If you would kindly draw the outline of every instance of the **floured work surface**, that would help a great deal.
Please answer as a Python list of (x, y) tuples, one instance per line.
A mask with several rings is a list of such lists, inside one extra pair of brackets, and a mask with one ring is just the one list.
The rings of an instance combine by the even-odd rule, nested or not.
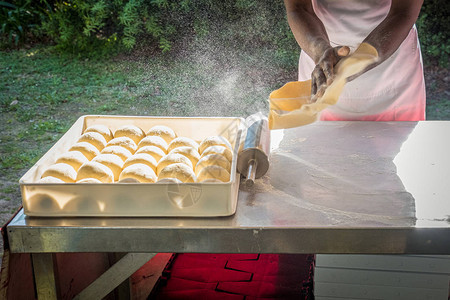
[(273, 132), (272, 140), (280, 143), (271, 149), (269, 172), (248, 189), (241, 187), (236, 215), (227, 217), (211, 218), (34, 218), (18, 215), (7, 229), (13, 251), (61, 252), (68, 251), (108, 251), (124, 252), (131, 251), (236, 253), (391, 253), (450, 254), (450, 216), (449, 151), (450, 122), (428, 122), (320, 122), (297, 128)]

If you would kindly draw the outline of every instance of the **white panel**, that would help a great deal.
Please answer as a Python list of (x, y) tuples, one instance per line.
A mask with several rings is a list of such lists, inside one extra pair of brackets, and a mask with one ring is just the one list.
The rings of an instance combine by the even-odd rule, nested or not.
[(433, 289), (444, 289), (448, 287), (448, 275), (442, 274), (418, 273), (404, 272), (382, 271), (355, 269), (340, 269), (332, 268), (316, 267), (315, 269), (314, 278), (315, 282), (342, 283), (385, 286), (422, 288)]
[(396, 287), (374, 286), (334, 283), (328, 283), (316, 282), (315, 284), (314, 293), (317, 298), (322, 297), (333, 297), (349, 299), (349, 298), (372, 299), (413, 300), (433, 299), (434, 300), (447, 300), (448, 294), (448, 289), (428, 289)]
[(390, 270), (414, 272), (427, 273), (435, 273), (450, 274), (450, 259), (426, 257), (397, 255), (316, 255), (316, 266), (323, 267), (346, 268), (362, 269), (385, 270)]

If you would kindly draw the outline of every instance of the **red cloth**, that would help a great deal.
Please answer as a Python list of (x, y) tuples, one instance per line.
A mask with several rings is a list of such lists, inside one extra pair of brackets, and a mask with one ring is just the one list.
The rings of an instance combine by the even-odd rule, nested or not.
[(281, 255), (275, 254), (177, 254), (171, 265), (167, 267), (164, 273), (167, 278), (159, 282), (156, 288), (150, 296), (150, 299), (231, 299), (301, 299), (303, 283), (309, 280), (312, 264), (311, 255), (293, 254), (286, 254)]

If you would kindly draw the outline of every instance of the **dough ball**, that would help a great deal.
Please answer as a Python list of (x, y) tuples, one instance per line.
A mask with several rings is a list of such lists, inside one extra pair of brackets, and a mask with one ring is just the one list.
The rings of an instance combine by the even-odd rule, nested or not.
[(131, 158), (132, 154), (130, 151), (123, 147), (119, 146), (106, 146), (101, 152), (101, 154), (113, 154), (118, 156), (124, 161), (126, 161), (130, 156)]
[(206, 180), (212, 179), (216, 179), (221, 181), (224, 182), (229, 182), (230, 180), (230, 173), (225, 169), (219, 166), (215, 165), (211, 165), (204, 167), (198, 174), (198, 182), (202, 182)]
[(157, 172), (158, 176), (159, 174), (163, 168), (171, 164), (179, 163), (183, 163), (187, 165), (192, 171), (193, 167), (193, 166), (191, 162), (188, 158), (183, 155), (175, 153), (172, 153), (165, 156), (158, 162), (157, 168)]
[(80, 137), (78, 140), (78, 142), (87, 142), (93, 145), (100, 151), (105, 147), (107, 143), (105, 138), (100, 134), (95, 132), (87, 132), (80, 136)]
[(232, 147), (230, 143), (227, 139), (222, 136), (211, 136), (206, 138), (200, 143), (199, 148), (199, 152), (202, 154), (205, 149), (211, 146), (217, 146), (215, 145), (222, 146), (229, 148), (229, 150), (232, 150)]
[(197, 142), (187, 137), (178, 137), (173, 140), (172, 140), (168, 146), (167, 151), (168, 152), (170, 153), (173, 149), (180, 147), (187, 146), (191, 147), (197, 150), (198, 150), (199, 146)]
[(147, 146), (155, 146), (161, 149), (166, 155), (168, 145), (166, 141), (161, 137), (157, 136), (148, 136), (144, 138), (143, 138), (138, 145), (138, 149), (139, 148)]
[(117, 181), (122, 170), (124, 166), (124, 162), (123, 162), (122, 158), (117, 155), (113, 154), (101, 154), (97, 156), (91, 161), (100, 163), (108, 167), (113, 173), (114, 177), (114, 181)]
[[(68, 212), (74, 213), (85, 216), (87, 215), (91, 215), (94, 213), (99, 213), (103, 210), (100, 208), (100, 204), (96, 200), (89, 197), (85, 197), (79, 196), (80, 197), (75, 197), (70, 200), (64, 205), (63, 209), (64, 211), (70, 213)], [(87, 181), (83, 183), (98, 183), (96, 182), (87, 182)]]
[(171, 141), (177, 137), (176, 133), (170, 128), (166, 126), (162, 125), (156, 125), (158, 126), (154, 126), (145, 134), (148, 136), (158, 136), (162, 138), (167, 142), (165, 143), (170, 143)]
[(94, 157), (100, 153), (98, 149), (93, 145), (87, 142), (79, 142), (75, 144), (68, 150), (71, 151), (78, 151), (82, 153), (88, 160), (92, 160)]
[(152, 183), (156, 181), (156, 175), (152, 168), (147, 165), (139, 163), (128, 166), (122, 171), (122, 172), (119, 177), (119, 181), (125, 180), (128, 179), (134, 179), (142, 183)]
[(152, 168), (152, 170), (156, 172), (157, 161), (150, 154), (144, 153), (139, 153), (135, 154), (125, 161), (123, 168), (125, 168), (133, 164), (140, 163), (147, 165)]
[(196, 177), (194, 173), (190, 167), (183, 163), (175, 163), (169, 165), (162, 169), (158, 176), (158, 181), (159, 181), (166, 178), (175, 178), (183, 182), (192, 183), (196, 182)]
[(181, 154), (187, 157), (191, 162), (194, 167), (200, 159), (200, 156), (197, 150), (194, 148), (187, 146), (181, 146), (183, 147), (178, 147), (172, 150), (170, 153), (176, 153)]
[(126, 137), (130, 138), (137, 144), (139, 143), (141, 139), (145, 137), (145, 135), (144, 131), (140, 128), (134, 125), (124, 125), (126, 126), (122, 126), (115, 131), (114, 134), (114, 138), (122, 137)]
[(157, 162), (164, 156), (166, 155), (164, 151), (160, 148), (155, 146), (143, 146), (143, 147), (138, 149), (135, 154), (144, 153), (150, 154)]
[(81, 152), (77, 151), (70, 151), (65, 153), (58, 157), (58, 158), (55, 163), (65, 163), (71, 166), (77, 171), (81, 166), (83, 164), (89, 161)]
[(173, 184), (174, 183), (179, 184), (177, 183), (182, 183), (182, 181), (176, 178), (165, 178), (161, 179), (158, 179), (157, 183)]
[(58, 178), (51, 176), (47, 176), (38, 180), (38, 183), (64, 183), (64, 181)]
[(44, 215), (51, 213), (59, 212), (61, 211), (61, 207), (57, 200), (55, 199), (50, 195), (46, 193), (37, 193), (39, 194), (35, 194), (29, 199), (28, 204), (28, 210), (36, 214), (36, 213), (40, 213)]
[(76, 182), (79, 183), (102, 183), (101, 181), (95, 178), (86, 178), (82, 179)]
[(48, 167), (44, 172), (40, 178), (44, 178), (49, 176), (57, 178), (65, 182), (71, 183), (75, 182), (77, 174), (77, 173), (73, 167), (67, 164), (63, 163), (57, 163)]
[(133, 155), (137, 149), (137, 145), (136, 144), (132, 139), (128, 137), (123, 136), (121, 137), (116, 137), (107, 143), (107, 146), (120, 146), (125, 148), (131, 152)]
[(215, 165), (219, 166), (230, 172), (230, 164), (228, 160), (223, 156), (219, 154), (210, 154), (201, 158), (198, 162), (195, 168), (195, 172), (197, 176), (202, 169), (208, 166)]
[(95, 125), (89, 126), (89, 127), (85, 129), (84, 133), (91, 132), (95, 132), (101, 134), (105, 139), (108, 143), (113, 137), (113, 135), (111, 131), (107, 126), (99, 124), (97, 124)]
[(83, 164), (78, 171), (77, 178), (76, 176), (76, 181), (80, 181), (82, 179), (89, 178), (93, 178), (97, 179), (103, 183), (110, 183), (114, 182), (114, 175), (110, 168), (98, 162), (90, 161), (90, 162)]
[(202, 153), (201, 157), (211, 154), (219, 154), (225, 157), (231, 164), (233, 155), (231, 150), (226, 147), (217, 145), (215, 146), (211, 146), (205, 149)]

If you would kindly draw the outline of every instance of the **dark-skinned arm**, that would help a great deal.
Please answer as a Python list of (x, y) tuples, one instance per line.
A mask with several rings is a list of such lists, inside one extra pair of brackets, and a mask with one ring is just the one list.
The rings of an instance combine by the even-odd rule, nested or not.
[(327, 86), (332, 83), (335, 74), (334, 67), (340, 59), (349, 54), (349, 48), (340, 46), (333, 48), (330, 44), (330, 42), (324, 26), (313, 10), (311, 0), (284, 0), (289, 25), (299, 46), (312, 58), (316, 65), (311, 77), (312, 81), (311, 91), (313, 102), (323, 94)]
[[(312, 74), (312, 102), (321, 96), (326, 88), (334, 80), (334, 67), (340, 59), (348, 54), (348, 47), (331, 47), (324, 25), (316, 15), (313, 10), (311, 0), (284, 0), (289, 24), (294, 35), (299, 45), (315, 62), (316, 66)], [(389, 57), (395, 52), (406, 37), (418, 16), (423, 2), (423, 0), (392, 0), (391, 7), (387, 17), (363, 40), (376, 48), (379, 55), (379, 59), (376, 64), (371, 65), (358, 75), (358, 76), (386, 60)]]
[(420, 12), (421, 7), (423, 3), (423, 0), (392, 0), (391, 7), (387, 16), (363, 41), (375, 47), (378, 51), (379, 59), (377, 63), (367, 68), (366, 71), (380, 64), (392, 55), (396, 51), (407, 36), (412, 27), (416, 21)]

